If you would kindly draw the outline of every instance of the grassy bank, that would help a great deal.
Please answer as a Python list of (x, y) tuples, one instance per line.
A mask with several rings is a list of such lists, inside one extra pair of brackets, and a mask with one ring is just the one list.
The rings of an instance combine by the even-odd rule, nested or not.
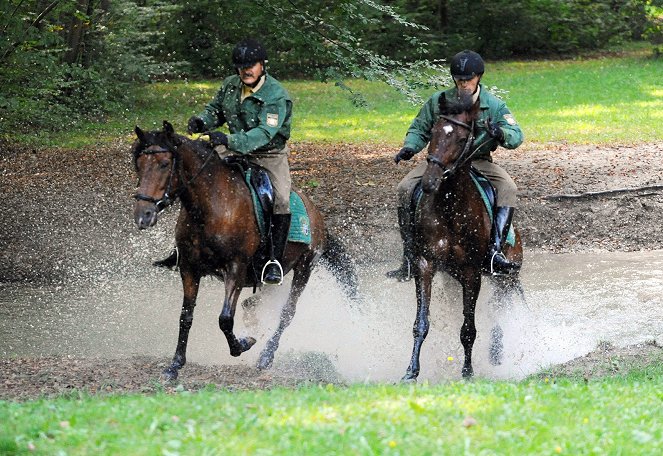
[[(570, 60), (488, 63), (483, 83), (508, 91), (504, 97), (525, 132), (527, 142), (608, 143), (625, 144), (663, 140), (663, 89), (660, 84), (660, 76), (663, 72), (663, 60), (650, 58), (649, 53), (635, 52), (627, 56), (593, 58)], [(385, 142), (396, 146), (401, 143), (406, 130), (419, 107), (410, 104), (386, 85), (376, 82), (348, 81), (347, 85), (354, 91), (362, 94), (368, 103), (367, 108), (356, 108), (349, 101), (345, 92), (333, 85), (310, 81), (283, 81), (295, 102), (292, 140), (323, 142)], [(45, 135), (35, 132), (34, 136), (20, 138), (26, 143), (81, 148), (94, 144), (110, 142), (119, 138), (131, 138), (133, 126), (137, 124), (146, 129), (160, 128), (162, 120), (167, 119), (180, 131), (185, 130), (187, 117), (200, 111), (216, 92), (220, 81), (174, 81), (137, 87), (136, 105), (110, 116), (102, 123), (88, 123), (77, 130)], [(420, 93), (426, 99), (433, 91)]]
[(433, 386), (358, 385), (345, 388), (329, 385), (304, 387), (294, 391), (283, 389), (250, 392), (204, 391), (196, 393), (161, 394), (149, 397), (138, 396), (90, 398), (85, 396), (22, 403), (0, 402), (0, 453), (27, 453), (31, 447), (39, 454), (233, 454), (517, 454), (658, 454), (663, 450), (662, 363), (623, 376), (590, 380), (561, 378), (536, 378), (517, 383), (480, 381), (456, 382)]

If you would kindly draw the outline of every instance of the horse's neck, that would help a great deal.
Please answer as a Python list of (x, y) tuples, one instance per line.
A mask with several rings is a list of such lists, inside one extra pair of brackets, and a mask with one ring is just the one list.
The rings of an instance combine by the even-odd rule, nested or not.
[[(202, 157), (192, 149), (182, 155), (180, 167), (183, 190), (181, 199), (185, 206), (194, 206), (199, 210), (206, 211), (211, 204), (226, 206), (226, 198), (230, 202), (240, 194), (237, 190), (241, 187), (245, 187), (241, 173), (221, 163), (216, 154), (210, 150), (209, 154)], [(213, 203), (209, 195), (214, 188), (215, 197)]]
[(469, 206), (469, 202), (472, 194), (473, 183), (469, 165), (461, 168), (444, 182), (436, 193), (435, 197), (438, 205), (445, 207), (452, 207), (456, 208)]

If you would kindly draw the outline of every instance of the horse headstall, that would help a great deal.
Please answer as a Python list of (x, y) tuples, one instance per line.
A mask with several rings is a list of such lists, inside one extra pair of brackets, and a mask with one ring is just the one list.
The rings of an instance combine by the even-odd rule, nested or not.
[(459, 168), (472, 159), (477, 149), (471, 152), (470, 151), (475, 138), (474, 133), (475, 122), (473, 119), (471, 125), (458, 120), (453, 117), (445, 115), (440, 115), (440, 117), (456, 125), (466, 128), (470, 132), (465, 142), (463, 149), (457, 158), (449, 168), (437, 157), (429, 153), (426, 159), (428, 163), (440, 167), (443, 171), (442, 180), (444, 180), (450, 176)]
[(132, 196), (137, 200), (150, 202), (156, 206), (158, 213), (160, 213), (175, 202), (178, 196), (176, 191), (173, 195), (172, 187), (173, 177), (175, 173), (176, 163), (178, 155), (174, 150), (169, 150), (157, 145), (150, 145), (143, 148), (138, 148), (134, 152), (134, 165), (137, 171), (137, 159), (142, 155), (153, 155), (163, 153), (171, 153), (173, 157), (169, 174), (167, 187), (162, 197), (158, 199), (138, 192)]

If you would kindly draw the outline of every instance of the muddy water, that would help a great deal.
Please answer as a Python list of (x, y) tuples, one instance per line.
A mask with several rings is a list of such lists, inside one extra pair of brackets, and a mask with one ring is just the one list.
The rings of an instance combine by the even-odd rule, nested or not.
[[(485, 279), (478, 305), (474, 363), (476, 375), (489, 378), (520, 378), (543, 367), (577, 357), (594, 349), (599, 342), (610, 342), (619, 346), (654, 339), (663, 340), (663, 251), (629, 253), (529, 254), (521, 276), (527, 297), (498, 309), (486, 305), (492, 289)], [(149, 270), (138, 280), (51, 288), (8, 285), (0, 286), (0, 356), (67, 354), (86, 356), (119, 357), (140, 354), (170, 358), (174, 352), (181, 301), (180, 277), (172, 272)], [(364, 301), (360, 304), (347, 301), (329, 273), (318, 268), (303, 295), (293, 323), (284, 334), (274, 367), (307, 352), (323, 353), (344, 379), (351, 381), (395, 381), (404, 374), (412, 348), (412, 326), (415, 314), (414, 283), (393, 283), (382, 277), (392, 264), (379, 264), (359, 270)], [(206, 364), (254, 364), (262, 347), (275, 328), (287, 291), (286, 287), (268, 287), (253, 319), (239, 306), (235, 328), (237, 334), (257, 337), (258, 345), (238, 359), (229, 356), (227, 345), (216, 323), (223, 297), (223, 284), (207, 277), (202, 283), (189, 344), (188, 360)], [(463, 351), (459, 340), (462, 312), (460, 287), (446, 276), (436, 276), (431, 309), (431, 329), (423, 347), (420, 380), (434, 381), (459, 378)], [(504, 330), (504, 362), (494, 367), (488, 361), (489, 332), (496, 322)]]

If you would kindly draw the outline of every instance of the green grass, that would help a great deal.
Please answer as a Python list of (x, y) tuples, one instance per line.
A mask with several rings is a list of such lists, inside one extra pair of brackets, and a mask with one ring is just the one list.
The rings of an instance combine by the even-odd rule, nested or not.
[(0, 453), (29, 453), (28, 448), (34, 448), (38, 454), (188, 454), (193, 455), (216, 454), (353, 454), (361, 455), (384, 454), (438, 455), (481, 454), (538, 455), (555, 454), (659, 454), (663, 450), (662, 363), (621, 376), (585, 381), (566, 378), (532, 378), (519, 383), (482, 381), (450, 383), (432, 386), (356, 385), (342, 388), (330, 385), (304, 387), (296, 390), (278, 389), (269, 391), (235, 392), (206, 390), (196, 393), (94, 397), (63, 398), (22, 403), (0, 402)]
[[(628, 144), (663, 140), (663, 89), (661, 82), (663, 59), (651, 59), (649, 50), (636, 49), (625, 56), (565, 60), (488, 63), (483, 83), (508, 91), (504, 97), (525, 132), (526, 141), (537, 143), (554, 142), (606, 144), (611, 143)], [(351, 104), (345, 92), (334, 85), (311, 81), (283, 81), (295, 101), (292, 140), (322, 142), (377, 142), (400, 145), (409, 124), (420, 108), (411, 104), (383, 83), (353, 80), (345, 82), (353, 91), (362, 93), (369, 104), (367, 108), (357, 108)], [(177, 130), (184, 131), (188, 117), (200, 111), (216, 92), (220, 81), (173, 81), (137, 87), (137, 105), (110, 116), (105, 123), (87, 123), (77, 130), (53, 134), (37, 134), (17, 139), (28, 143), (77, 148), (131, 138), (134, 124), (146, 129), (160, 128), (163, 119), (171, 121)], [(431, 94), (430, 90), (420, 93), (425, 99)]]

